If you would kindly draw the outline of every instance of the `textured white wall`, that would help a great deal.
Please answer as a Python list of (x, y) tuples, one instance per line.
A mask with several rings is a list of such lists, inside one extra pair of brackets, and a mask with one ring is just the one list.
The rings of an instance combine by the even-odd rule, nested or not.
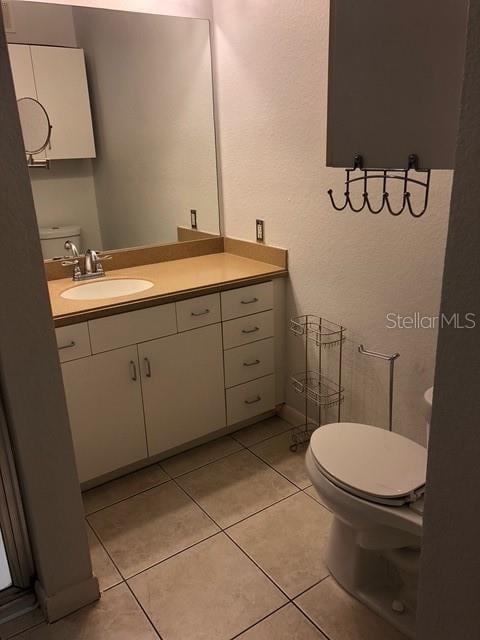
[[(317, 313), (344, 325), (350, 330), (345, 356), (345, 378), (348, 394), (343, 417), (380, 425), (387, 423), (387, 363), (360, 357), (355, 350), (360, 341), (373, 350), (399, 353), (393, 428), (420, 441), (424, 441), (423, 391), (433, 383), (436, 330), (387, 330), (385, 316), (388, 312), (438, 314), (452, 173), (436, 171), (432, 178), (431, 204), (425, 217), (415, 221), (407, 215), (395, 218), (386, 213), (378, 215), (333, 212), (325, 192), (331, 186), (342, 195), (343, 170), (325, 168), (325, 139), (327, 86), (328, 0), (214, 0), (216, 86), (225, 233), (230, 236), (253, 240), (255, 217), (265, 218), (267, 243), (289, 248), (290, 276), (287, 298), (288, 314)], [(295, 339), (289, 339), (287, 346), (289, 369), (299, 366), (295, 355), (299, 346)], [(289, 391), (287, 400), (294, 405), (297, 399)]]

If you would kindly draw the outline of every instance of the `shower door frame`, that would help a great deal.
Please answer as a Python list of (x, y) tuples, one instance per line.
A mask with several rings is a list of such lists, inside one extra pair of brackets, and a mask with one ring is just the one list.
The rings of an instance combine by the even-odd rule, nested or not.
[(33, 589), (34, 567), (27, 526), (24, 513), (17, 473), (5, 409), (0, 389), (0, 525), (12, 581), (12, 585), (0, 591), (0, 618), (2, 614), (2, 608)]

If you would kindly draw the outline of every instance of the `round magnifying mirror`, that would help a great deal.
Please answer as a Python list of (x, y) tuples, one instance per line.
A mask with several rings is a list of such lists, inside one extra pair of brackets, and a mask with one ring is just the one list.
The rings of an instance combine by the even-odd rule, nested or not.
[(47, 113), (42, 104), (35, 99), (30, 97), (26, 97), (18, 100), (17, 102), (25, 149), (26, 153), (31, 155), (41, 153), (48, 145), (50, 140), (51, 130), (51, 124)]

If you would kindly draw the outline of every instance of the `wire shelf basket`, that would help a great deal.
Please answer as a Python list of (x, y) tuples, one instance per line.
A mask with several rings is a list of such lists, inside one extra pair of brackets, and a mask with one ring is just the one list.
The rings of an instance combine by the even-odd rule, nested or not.
[[(295, 452), (301, 445), (308, 444), (313, 431), (330, 418), (329, 411), (333, 406), (338, 423), (341, 419), (341, 408), (344, 398), (344, 388), (342, 384), (342, 366), (343, 346), (346, 336), (346, 328), (343, 326), (316, 315), (308, 314), (291, 318), (289, 322), (289, 329), (291, 333), (302, 338), (304, 353), (303, 370), (292, 374), (289, 379), (292, 387), (304, 400), (304, 423), (292, 430), (290, 449)], [(332, 349), (328, 354), (323, 350)]]
[(316, 371), (304, 371), (295, 374), (290, 377), (290, 381), (293, 388), (302, 396), (320, 407), (331, 407), (336, 406), (343, 401), (343, 387)]
[(345, 328), (342, 326), (315, 315), (307, 314), (292, 318), (289, 323), (289, 329), (295, 335), (300, 336), (304, 336), (311, 341), (317, 346), (326, 347), (330, 347), (337, 346), (345, 340)]

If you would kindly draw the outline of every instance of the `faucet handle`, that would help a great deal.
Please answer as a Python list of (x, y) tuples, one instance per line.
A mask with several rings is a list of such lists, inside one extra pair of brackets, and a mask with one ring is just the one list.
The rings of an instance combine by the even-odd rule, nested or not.
[(81, 270), (79, 264), (79, 259), (74, 257), (73, 259), (64, 259), (61, 263), (61, 265), (65, 267), (68, 266), (73, 266), (73, 280), (79, 280), (81, 275)]

